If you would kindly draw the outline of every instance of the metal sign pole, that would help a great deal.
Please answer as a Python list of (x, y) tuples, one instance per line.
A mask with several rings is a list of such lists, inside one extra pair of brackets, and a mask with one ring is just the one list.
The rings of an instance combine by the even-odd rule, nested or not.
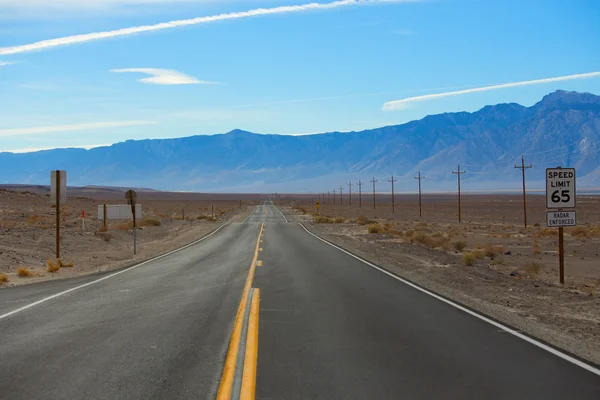
[(57, 261), (60, 257), (60, 194), (61, 196), (60, 189), (61, 185), (60, 176), (60, 171), (56, 169), (56, 227), (56, 255)]
[(563, 226), (560, 226), (559, 229), (559, 275), (560, 283), (564, 285), (564, 230)]

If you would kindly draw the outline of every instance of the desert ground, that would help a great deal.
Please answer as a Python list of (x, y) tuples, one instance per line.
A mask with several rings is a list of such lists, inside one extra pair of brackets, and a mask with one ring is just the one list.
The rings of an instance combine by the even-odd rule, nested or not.
[[(0, 188), (0, 281), (0, 287), (17, 285), (111, 270), (148, 259), (194, 241), (226, 221), (241, 221), (261, 199), (261, 195), (218, 195), (138, 191), (138, 202), (142, 205), (143, 215), (138, 221), (137, 240), (137, 255), (133, 255), (132, 221), (108, 220), (106, 228), (98, 218), (97, 206), (104, 204), (126, 204), (124, 191), (87, 188), (69, 188), (67, 203), (61, 206), (61, 230), (60, 259), (55, 258), (56, 240), (56, 210), (50, 203), (47, 187), (17, 186), (9, 188)], [(85, 214), (85, 226), (82, 225), (82, 210)]]
[(538, 195), (528, 195), (528, 227), (524, 228), (522, 197), (515, 195), (475, 195), (462, 197), (462, 223), (458, 222), (457, 198), (452, 195), (424, 195), (420, 218), (417, 196), (396, 196), (393, 213), (390, 196), (378, 196), (375, 210), (371, 198), (364, 196), (361, 209), (358, 205), (358, 199), (354, 197), (351, 206), (346, 196), (343, 205), (322, 202), (317, 215), (315, 205), (305, 196), (290, 196), (280, 201), (281, 207), (313, 232), (409, 280), (506, 323), (520, 330), (595, 363), (600, 363), (600, 209), (600, 196), (578, 196), (578, 228), (565, 228), (565, 285), (559, 284), (558, 228), (545, 228), (545, 197)]

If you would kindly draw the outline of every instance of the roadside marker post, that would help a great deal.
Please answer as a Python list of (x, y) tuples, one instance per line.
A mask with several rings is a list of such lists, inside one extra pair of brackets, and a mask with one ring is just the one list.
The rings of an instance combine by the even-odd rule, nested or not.
[(67, 198), (66, 175), (66, 171), (62, 170), (51, 171), (50, 181), (51, 180), (50, 198), (51, 202), (56, 208), (56, 258), (60, 259), (60, 212), (61, 202), (66, 203)]
[(85, 210), (82, 210), (82, 231), (86, 230), (85, 229)]
[(318, 216), (320, 213), (320, 203), (318, 200), (315, 204)]
[[(133, 218), (133, 245), (134, 255), (138, 254), (137, 253), (136, 239), (136, 205), (137, 193), (133, 190), (128, 190), (126, 193), (126, 197), (128, 205), (132, 206), (131, 207)], [(105, 221), (106, 219), (106, 214), (105, 216)]]
[[(553, 211), (547, 211), (547, 227), (558, 227), (559, 241), (559, 279), (561, 284), (564, 284), (564, 226), (576, 226), (576, 213), (574, 209), (576, 208), (576, 172), (575, 168), (565, 168), (559, 167), (546, 169), (546, 208)], [(563, 210), (569, 208), (574, 210)]]

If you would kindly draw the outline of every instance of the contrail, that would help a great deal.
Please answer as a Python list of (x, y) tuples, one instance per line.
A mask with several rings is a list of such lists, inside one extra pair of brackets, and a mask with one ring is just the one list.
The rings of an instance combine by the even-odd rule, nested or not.
[(282, 6), (271, 8), (260, 8), (247, 11), (227, 13), (190, 19), (178, 20), (150, 25), (125, 28), (114, 30), (69, 36), (35, 42), (30, 44), (0, 48), (0, 55), (8, 55), (28, 52), (62, 46), (121, 36), (125, 36), (145, 32), (174, 28), (184, 26), (201, 24), (224, 20), (248, 18), (257, 16), (300, 12), (314, 10), (323, 10), (356, 5), (364, 5), (380, 3), (399, 3), (416, 2), (421, 0), (339, 0), (328, 3), (311, 3), (300, 5)]
[(475, 88), (427, 95), (412, 97), (394, 101), (387, 102), (382, 106), (384, 111), (403, 110), (407, 105), (411, 103), (430, 100), (440, 98), (479, 92), (515, 87), (547, 83), (563, 81), (596, 77), (600, 76), (600, 72), (592, 72), (586, 73), (556, 77), (525, 81), (502, 84)]

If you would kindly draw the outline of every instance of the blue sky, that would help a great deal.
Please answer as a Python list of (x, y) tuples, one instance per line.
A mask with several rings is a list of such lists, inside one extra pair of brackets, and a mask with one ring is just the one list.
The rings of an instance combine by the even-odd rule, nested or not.
[[(159, 23), (265, 8), (308, 4), (302, 1), (198, 0), (167, 1), (163, 0), (0, 0), (0, 151), (107, 144), (129, 139), (162, 138), (221, 133), (237, 128), (263, 133), (299, 134), (319, 132), (360, 130), (410, 121), (431, 114), (456, 111), (474, 111), (489, 103), (514, 102), (529, 106), (556, 89), (584, 91), (600, 94), (600, 74), (449, 96), (389, 103), (413, 97), (464, 90), (470, 88), (600, 72), (600, 54), (597, 50), (600, 37), (600, 2), (589, 0), (506, 0), (344, 1), (326, 9), (300, 10), (201, 23), (124, 35), (65, 44), (73, 35), (90, 34)], [(28, 45), (50, 39), (58, 39), (55, 44)]]

